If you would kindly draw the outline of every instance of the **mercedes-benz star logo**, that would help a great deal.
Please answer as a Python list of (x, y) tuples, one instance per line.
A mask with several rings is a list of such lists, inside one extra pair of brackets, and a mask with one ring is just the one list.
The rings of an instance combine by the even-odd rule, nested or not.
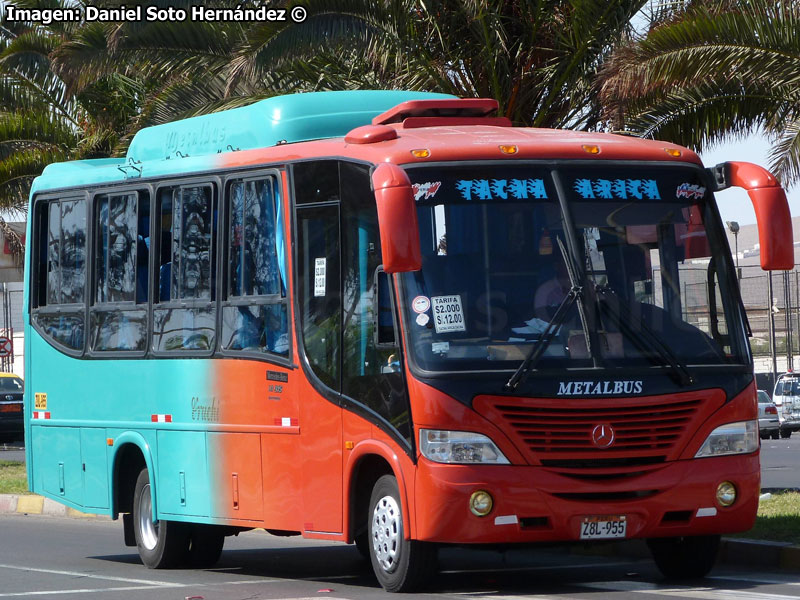
[(615, 437), (615, 433), (610, 424), (598, 424), (592, 431), (592, 441), (595, 446), (602, 449), (609, 448), (614, 443)]

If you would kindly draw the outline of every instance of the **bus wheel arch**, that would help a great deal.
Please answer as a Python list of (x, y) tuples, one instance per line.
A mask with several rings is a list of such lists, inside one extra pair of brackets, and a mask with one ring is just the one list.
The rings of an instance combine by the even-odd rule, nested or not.
[(368, 558), (367, 533), (368, 521), (366, 517), (373, 488), (382, 475), (395, 475), (394, 470), (388, 460), (379, 454), (369, 453), (359, 457), (353, 465), (350, 474), (348, 510), (349, 520), (348, 539), (354, 541), (363, 557)]
[(112, 512), (115, 516), (120, 513), (133, 513), (133, 495), (137, 477), (143, 468), (147, 468), (150, 472), (155, 473), (147, 442), (137, 434), (128, 432), (115, 439), (115, 446), (116, 450), (112, 462), (113, 466), (112, 475)]

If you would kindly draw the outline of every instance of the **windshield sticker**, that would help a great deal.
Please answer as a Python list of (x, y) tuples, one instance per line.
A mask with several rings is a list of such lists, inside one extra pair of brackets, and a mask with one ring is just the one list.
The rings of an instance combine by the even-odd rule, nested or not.
[(466, 331), (460, 294), (448, 296), (431, 297), (433, 307), (435, 331), (437, 334), (451, 332)]
[(413, 299), (412, 304), (412, 309), (417, 313), (423, 313), (427, 312), (430, 308), (431, 304), (429, 298), (425, 296), (418, 296)]
[(326, 258), (316, 258), (315, 261), (314, 290), (314, 297), (324, 297), (326, 294)]
[(637, 199), (657, 200), (661, 199), (656, 180), (652, 179), (591, 179), (584, 178), (574, 180), (573, 189), (583, 199)]
[(705, 197), (706, 188), (697, 184), (681, 183), (676, 190), (676, 198), (699, 199)]
[(420, 326), (425, 326), (429, 323), (430, 319), (430, 318), (427, 314), (423, 313), (419, 314), (416, 319), (416, 323)]
[(539, 199), (548, 199), (543, 179), (470, 179), (468, 180), (458, 180), (455, 185), (464, 200), (474, 200), (515, 199), (519, 200), (532, 198)]
[(450, 347), (449, 342), (434, 342), (431, 347), (432, 353), (437, 354), (448, 354)]
[(435, 196), (435, 195), (441, 186), (441, 180), (436, 182), (416, 183), (412, 184), (412, 188), (415, 200), (418, 201), (424, 196), (426, 200)]

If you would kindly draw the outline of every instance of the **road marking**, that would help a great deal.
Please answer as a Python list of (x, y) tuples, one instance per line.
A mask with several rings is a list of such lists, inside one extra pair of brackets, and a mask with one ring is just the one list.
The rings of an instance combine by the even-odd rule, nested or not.
[(95, 589), (77, 589), (63, 590), (41, 591), (31, 591), (11, 593), (0, 593), (0, 597), (14, 597), (29, 596), (52, 595), (77, 594), (108, 592), (133, 591), (152, 590), (160, 586), (130, 586), (126, 587), (119, 587)]
[(707, 579), (718, 580), (742, 581), (750, 583), (770, 584), (777, 585), (800, 586), (800, 582), (797, 581), (797, 578), (791, 579), (788, 578), (784, 579), (770, 576), (770, 577), (740, 575), (730, 574), (732, 575), (707, 576)]
[(618, 591), (679, 597), (696, 598), (704, 600), (797, 600), (798, 596), (793, 596), (727, 589), (717, 589), (705, 587), (666, 587), (660, 584), (634, 581), (611, 581), (604, 582), (567, 583), (572, 586), (611, 591)]
[(186, 584), (167, 582), (148, 580), (99, 575), (76, 571), (69, 571), (45, 569), (23, 566), (0, 564), (0, 568), (59, 575), (64, 575), (72, 577), (87, 577), (85, 578), (140, 584), (152, 587), (185, 587)]

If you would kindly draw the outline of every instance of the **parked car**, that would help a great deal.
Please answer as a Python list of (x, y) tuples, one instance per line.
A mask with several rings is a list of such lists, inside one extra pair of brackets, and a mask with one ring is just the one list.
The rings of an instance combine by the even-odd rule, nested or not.
[(757, 394), (758, 402), (759, 433), (762, 440), (770, 437), (773, 439), (778, 439), (780, 430), (780, 424), (777, 407), (772, 401), (766, 391), (759, 389)]
[(779, 377), (777, 381), (772, 399), (778, 409), (778, 413), (780, 424), (780, 436), (783, 438), (789, 438), (792, 432), (800, 430), (800, 375), (792, 372), (787, 372)]
[(23, 439), (24, 432), (23, 421), (23, 380), (15, 374), (9, 373), (0, 373), (0, 440), (14, 441)]

